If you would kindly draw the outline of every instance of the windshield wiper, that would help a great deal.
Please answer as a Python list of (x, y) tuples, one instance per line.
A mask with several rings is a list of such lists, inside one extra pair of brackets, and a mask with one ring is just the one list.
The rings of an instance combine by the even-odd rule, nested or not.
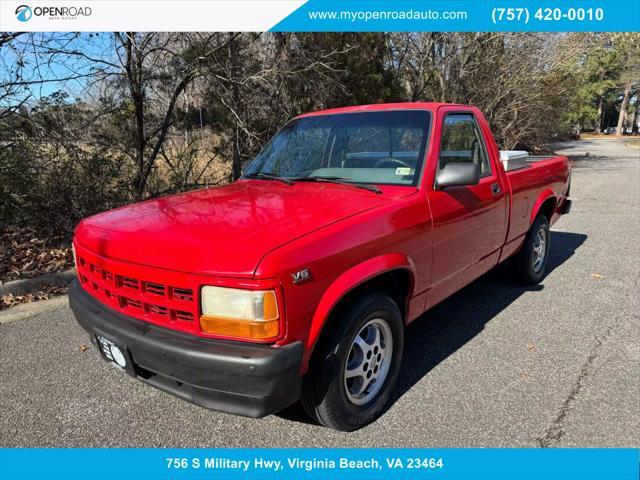
[(292, 185), (293, 181), (289, 178), (283, 177), (270, 173), (263, 173), (260, 172), (256, 173), (252, 173), (246, 174), (242, 177), (250, 179), (260, 179), (280, 181), (288, 185)]
[(350, 186), (367, 190), (373, 192), (377, 194), (381, 194), (382, 192), (379, 188), (375, 186), (370, 184), (356, 183), (349, 181), (347, 177), (327, 176), (311, 176), (307, 177), (295, 177), (290, 179), (294, 181), (307, 182), (320, 182), (333, 183), (337, 184)]
[(266, 173), (258, 172), (254, 173), (245, 174), (243, 178), (254, 179), (260, 179), (280, 181), (289, 185), (293, 185), (294, 182), (321, 182), (332, 183), (354, 187), (367, 190), (379, 194), (383, 193), (379, 188), (370, 184), (352, 183), (347, 177), (329, 176), (290, 177), (284, 177), (276, 175), (272, 173)]

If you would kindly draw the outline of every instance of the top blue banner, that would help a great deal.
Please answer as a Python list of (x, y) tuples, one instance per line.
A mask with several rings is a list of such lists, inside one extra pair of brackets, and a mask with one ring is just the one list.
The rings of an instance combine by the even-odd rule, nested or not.
[(441, 0), (401, 0), (393, 1), (371, 0), (309, 0), (291, 14), (275, 25), (271, 30), (279, 32), (324, 31), (391, 31), (402, 32), (437, 31), (448, 32), (477, 31), (612, 32), (640, 32), (640, 0)]

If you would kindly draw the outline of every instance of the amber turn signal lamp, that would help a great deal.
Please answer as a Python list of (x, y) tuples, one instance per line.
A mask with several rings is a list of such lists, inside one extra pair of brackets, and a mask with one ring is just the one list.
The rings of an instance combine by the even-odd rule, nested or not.
[(276, 337), (279, 333), (279, 323), (277, 319), (268, 321), (257, 321), (233, 319), (203, 315), (200, 319), (200, 323), (202, 331), (209, 334), (258, 340), (262, 340)]

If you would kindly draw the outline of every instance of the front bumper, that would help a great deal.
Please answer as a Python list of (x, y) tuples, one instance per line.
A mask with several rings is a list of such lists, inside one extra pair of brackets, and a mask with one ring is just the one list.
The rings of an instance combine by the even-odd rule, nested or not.
[(95, 334), (99, 334), (128, 349), (132, 357), (136, 377), (162, 390), (209, 409), (253, 417), (261, 417), (278, 411), (297, 401), (300, 395), (301, 384), (300, 367), (303, 351), (302, 342), (297, 342), (276, 348), (262, 345), (201, 338), (174, 331), (126, 316), (103, 305), (86, 292), (75, 280), (71, 285), (69, 293), (70, 305), (79, 324), (90, 334), (92, 342), (96, 342)]

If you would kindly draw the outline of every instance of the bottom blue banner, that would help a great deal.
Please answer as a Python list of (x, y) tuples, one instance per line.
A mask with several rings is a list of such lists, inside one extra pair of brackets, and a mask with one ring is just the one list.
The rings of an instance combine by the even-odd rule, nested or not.
[(412, 479), (454, 479), (531, 480), (535, 479), (616, 480), (637, 480), (639, 473), (639, 450), (634, 449), (180, 449), (0, 449), (0, 480), (35, 479), (216, 479), (268, 480), (273, 479)]

